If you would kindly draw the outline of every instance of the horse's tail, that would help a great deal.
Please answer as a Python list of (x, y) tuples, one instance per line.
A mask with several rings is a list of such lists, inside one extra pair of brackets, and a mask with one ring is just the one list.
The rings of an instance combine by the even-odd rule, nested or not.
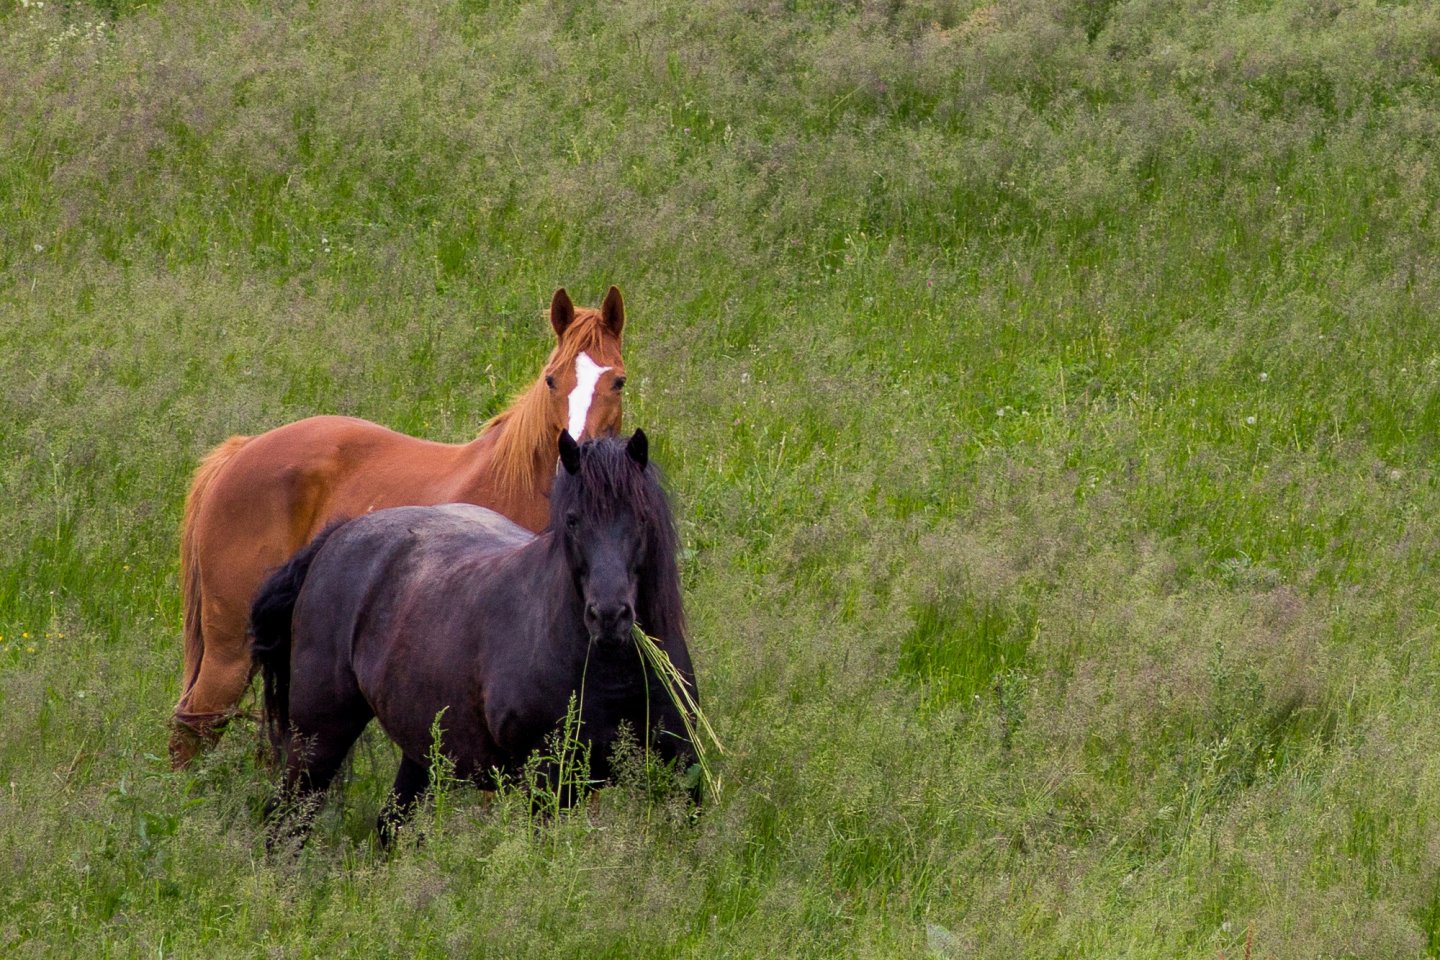
[(257, 592), (251, 607), (249, 625), (252, 664), (262, 673), (265, 722), (277, 754), (289, 725), (289, 697), (293, 611), (313, 561), (333, 533), (347, 521), (340, 519), (331, 523), (288, 561), (270, 573)]
[(202, 604), (199, 560), (196, 546), (198, 517), (208, 489), (217, 474), (252, 437), (236, 435), (229, 438), (210, 451), (195, 472), (185, 503), (181, 530), (180, 551), (182, 579), (184, 656), (182, 701), (196, 682), (203, 657)]

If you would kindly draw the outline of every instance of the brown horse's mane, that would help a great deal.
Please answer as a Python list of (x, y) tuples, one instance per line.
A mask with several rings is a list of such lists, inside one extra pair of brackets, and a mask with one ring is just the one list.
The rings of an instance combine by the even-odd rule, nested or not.
[[(504, 498), (517, 497), (542, 485), (542, 474), (554, 472), (556, 459), (556, 437), (549, 435), (546, 414), (549, 390), (542, 375), (526, 389), (517, 394), (506, 409), (489, 420), (481, 429), (480, 437), (496, 433), (492, 473), (498, 490)], [(547, 361), (545, 369), (573, 363), (581, 352), (596, 352), (612, 334), (603, 328), (601, 311), (577, 306), (574, 319)]]

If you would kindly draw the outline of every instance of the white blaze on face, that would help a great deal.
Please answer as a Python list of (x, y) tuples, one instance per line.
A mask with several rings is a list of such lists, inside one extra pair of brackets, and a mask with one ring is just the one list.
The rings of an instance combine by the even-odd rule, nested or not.
[(581, 352), (576, 360), (576, 384), (569, 396), (569, 433), (577, 442), (581, 440), (589, 408), (593, 398), (595, 388), (601, 375), (613, 367), (599, 367), (586, 352)]

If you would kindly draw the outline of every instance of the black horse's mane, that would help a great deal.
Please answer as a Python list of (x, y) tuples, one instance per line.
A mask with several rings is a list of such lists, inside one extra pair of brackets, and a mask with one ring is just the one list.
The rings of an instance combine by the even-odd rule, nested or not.
[(659, 641), (683, 639), (685, 628), (678, 565), (678, 537), (670, 503), (662, 485), (657, 467), (652, 463), (640, 464), (627, 451), (627, 441), (622, 438), (599, 438), (582, 443), (578, 475), (559, 470), (551, 495), (550, 530), (559, 531), (570, 514), (603, 519), (627, 511), (640, 526), (646, 539), (646, 560), (639, 572), (636, 624)]

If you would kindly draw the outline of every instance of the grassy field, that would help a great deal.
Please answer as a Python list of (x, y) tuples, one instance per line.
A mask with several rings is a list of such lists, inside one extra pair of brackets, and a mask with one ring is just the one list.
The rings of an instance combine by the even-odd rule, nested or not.
[[(1440, 473), (1440, 6), (1403, 0), (621, 1), (211, 4), (0, 0), (0, 957), (1440, 957)], [(347, 782), (299, 858), (266, 858), (259, 809), (270, 787), (245, 723), (193, 772), (172, 774), (162, 756), (181, 674), (177, 525), (190, 470), (217, 441), (320, 412), (352, 413), (428, 438), (463, 441), (537, 375), (549, 342), (543, 310), (557, 284), (592, 306), (613, 281), (627, 296), (628, 425), (645, 427), (678, 503), (693, 648), (709, 713), (727, 744), (723, 791), (692, 826), (674, 802), (631, 782), (605, 792), (586, 814), (530, 828), (518, 800), (447, 787), (424, 823), (428, 841), (381, 856), (369, 830), (395, 762), (382, 737), (362, 741)]]

